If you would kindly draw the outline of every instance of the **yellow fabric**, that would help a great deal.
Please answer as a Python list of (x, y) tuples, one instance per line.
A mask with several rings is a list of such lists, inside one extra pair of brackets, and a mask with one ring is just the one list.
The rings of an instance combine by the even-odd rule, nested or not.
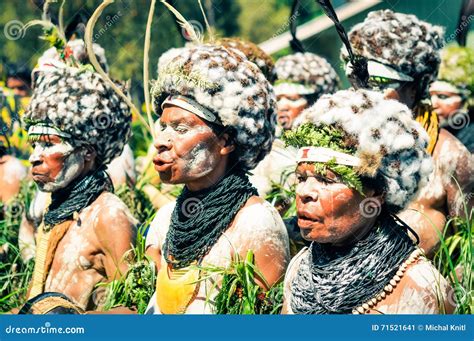
[(427, 132), (430, 138), (429, 143), (427, 147), (427, 152), (431, 155), (433, 154), (439, 135), (439, 122), (438, 117), (436, 113), (429, 104), (421, 103), (415, 108), (415, 117), (416, 121), (420, 123)]
[(162, 314), (183, 314), (189, 305), (195, 298), (199, 289), (199, 269), (196, 269), (188, 267), (183, 269), (173, 270), (170, 266), (165, 264), (158, 273), (156, 285), (156, 300)]

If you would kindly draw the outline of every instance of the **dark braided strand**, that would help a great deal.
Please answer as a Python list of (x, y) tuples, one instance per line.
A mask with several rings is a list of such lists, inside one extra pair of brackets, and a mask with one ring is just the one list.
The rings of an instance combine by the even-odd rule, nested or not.
[(172, 264), (176, 268), (183, 268), (195, 261), (200, 262), (217, 241), (223, 232), (227, 229), (238, 212), (251, 196), (257, 195), (257, 191), (250, 183), (246, 174), (242, 172), (236, 172), (228, 175), (213, 187), (201, 191), (191, 192), (185, 187), (177, 200), (171, 219), (171, 223), (163, 247), (163, 253), (167, 262)]
[(329, 246), (312, 242), (306, 257), (302, 261), (295, 277), (291, 285), (291, 307), (294, 313), (301, 314), (346, 314), (380, 293), (396, 273), (399, 267), (415, 249), (415, 245), (411, 240), (406, 231), (389, 216), (384, 216), (378, 228), (374, 228), (364, 239), (360, 240), (349, 248), (337, 251)]

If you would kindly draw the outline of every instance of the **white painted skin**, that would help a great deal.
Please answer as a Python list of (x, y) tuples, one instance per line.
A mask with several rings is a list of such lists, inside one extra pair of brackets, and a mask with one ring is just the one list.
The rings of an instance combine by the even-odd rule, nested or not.
[[(184, 162), (185, 166), (183, 170), (183, 175), (187, 178), (200, 178), (210, 173), (215, 167), (218, 161), (215, 155), (210, 150), (209, 142), (202, 142), (197, 144), (185, 155), (181, 157), (182, 162)], [(166, 125), (161, 122), (159, 124), (160, 129), (157, 133), (157, 138), (172, 143), (177, 140), (182, 139), (192, 140), (196, 135), (206, 133), (212, 133), (212, 129), (206, 125), (190, 127), (189, 125), (182, 123), (176, 126)], [(166, 157), (166, 152), (161, 154), (164, 157)]]
[(79, 174), (79, 171), (84, 163), (84, 155), (86, 150), (82, 148), (73, 146), (67, 141), (50, 145), (48, 142), (39, 140), (32, 145), (34, 149), (29, 159), (31, 163), (41, 158), (41, 156), (47, 156), (58, 153), (62, 154), (65, 157), (63, 166), (61, 170), (53, 181), (45, 184), (38, 184), (41, 190), (45, 192), (53, 192), (65, 187), (71, 183)]
[(214, 169), (217, 162), (217, 158), (214, 154), (210, 152), (208, 143), (199, 143), (184, 157), (182, 158), (186, 165), (183, 174), (190, 178), (200, 178), (210, 173)]
[[(82, 210), (79, 214), (79, 219), (73, 222), (67, 232), (58, 245), (51, 269), (45, 283), (45, 291), (60, 292), (69, 297), (75, 304), (84, 309), (90, 307), (94, 309), (99, 308), (103, 297), (106, 293), (103, 289), (96, 293), (96, 287), (98, 283), (104, 282), (109, 279), (105, 273), (104, 263), (106, 250), (101, 247), (96, 233), (99, 222), (99, 215), (106, 209), (111, 216), (125, 216), (127, 221), (136, 226), (137, 222), (132, 216), (125, 204), (112, 193), (103, 192), (93, 203)], [(115, 239), (122, 236), (114, 236)]]
[(292, 108), (296, 108), (304, 106), (307, 106), (308, 103), (306, 99), (302, 97), (296, 100), (291, 100), (286, 97), (281, 97), (277, 102), (277, 107), (286, 106), (288, 106)]
[[(289, 243), (286, 229), (277, 211), (268, 202), (265, 202), (243, 207), (235, 224), (229, 231), (225, 231), (202, 261), (203, 265), (213, 265), (221, 267), (229, 266), (233, 254), (237, 253), (242, 254), (251, 248), (256, 254), (262, 246), (266, 247), (267, 252), (276, 255), (280, 255), (283, 259), (274, 261), (284, 272), (289, 260)], [(161, 246), (166, 237), (175, 203), (171, 203), (160, 209), (150, 227), (147, 237), (146, 246)], [(201, 285), (196, 298), (186, 310), (185, 314), (212, 314), (211, 304), (206, 304), (206, 297), (212, 300), (217, 293), (213, 285), (216, 277), (205, 280), (205, 285)], [(156, 304), (155, 294), (151, 299), (146, 314), (160, 314), (159, 308)], [(166, 261), (162, 255), (161, 264), (165, 264)], [(241, 249), (245, 245), (246, 250)]]
[(121, 154), (110, 162), (110, 163), (107, 167), (107, 171), (112, 181), (115, 188), (127, 182), (127, 178), (132, 180), (134, 183), (136, 180), (135, 162), (133, 152), (127, 143)]
[(4, 175), (1, 181), (6, 184), (10, 185), (17, 182), (23, 180), (27, 175), (27, 171), (26, 167), (22, 165), (21, 161), (15, 158), (11, 158), (6, 162), (4, 164), (4, 168), (3, 173)]
[(341, 182), (332, 182), (324, 183), (320, 181), (311, 173), (307, 172), (306, 177), (304, 181), (298, 181), (296, 188), (296, 195), (303, 197), (308, 196), (313, 198), (317, 198), (319, 191), (328, 191), (326, 190), (334, 191), (338, 191), (343, 189), (347, 187), (346, 185)]
[(272, 191), (272, 183), (278, 184), (289, 190), (295, 182), (294, 170), (296, 166), (296, 161), (297, 149), (291, 146), (285, 147), (284, 142), (279, 139), (275, 139), (270, 152), (252, 171), (252, 175), (248, 177), (253, 186), (258, 190), (259, 196), (264, 197)]
[(432, 97), (432, 101), (438, 101), (442, 102), (446, 105), (450, 105), (448, 106), (455, 105), (461, 105), (462, 101), (462, 99), (460, 95), (454, 94), (444, 99), (439, 98), (437, 94), (432, 94), (431, 97)]
[[(409, 283), (400, 288), (398, 287), (383, 300), (379, 302), (372, 313), (397, 314), (439, 314), (444, 311), (440, 307), (440, 302), (446, 305), (446, 301), (450, 294), (451, 288), (447, 282), (429, 261), (422, 259), (418, 263), (410, 265), (401, 280)], [(298, 271), (301, 261), (307, 256), (308, 248), (303, 248), (292, 260), (289, 265), (285, 276), (284, 287), (284, 309), (289, 314), (295, 314), (291, 309), (291, 284)]]

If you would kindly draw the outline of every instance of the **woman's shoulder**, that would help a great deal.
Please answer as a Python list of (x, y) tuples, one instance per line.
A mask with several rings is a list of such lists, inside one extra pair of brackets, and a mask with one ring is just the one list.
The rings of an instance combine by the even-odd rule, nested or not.
[(289, 240), (287, 231), (283, 221), (277, 210), (268, 202), (258, 197), (252, 197), (247, 202), (240, 210), (236, 216), (234, 223), (229, 232), (230, 235), (237, 235), (240, 239), (244, 238), (251, 244), (259, 243), (275, 244), (285, 248), (289, 248)]
[(172, 213), (176, 205), (176, 202), (170, 202), (165, 205), (159, 209), (151, 223), (147, 233), (146, 242), (146, 246), (153, 245), (160, 245), (166, 234), (169, 228)]
[(410, 265), (394, 291), (383, 301), (379, 303), (377, 310), (386, 314), (435, 314), (452, 313), (455, 306), (452, 289), (447, 281), (433, 265), (430, 261), (424, 258), (420, 258), (417, 262)]

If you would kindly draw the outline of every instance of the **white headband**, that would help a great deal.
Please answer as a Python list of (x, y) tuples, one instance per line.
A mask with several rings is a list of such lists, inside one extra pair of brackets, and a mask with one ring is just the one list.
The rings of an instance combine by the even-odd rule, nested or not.
[[(398, 71), (390, 66), (383, 64), (373, 60), (368, 60), (368, 72), (370, 76), (382, 77), (394, 80), (411, 82), (415, 80), (410, 76)], [(346, 76), (352, 73), (353, 66), (349, 61), (346, 66)]]
[(162, 110), (166, 104), (168, 104), (176, 106), (186, 110), (204, 119), (209, 122), (216, 123), (214, 124), (223, 125), (219, 121), (217, 117), (209, 110), (191, 98), (185, 96), (179, 95), (173, 96), (168, 96), (165, 101), (161, 105)]
[(450, 83), (445, 81), (434, 81), (430, 86), (430, 91), (447, 92), (453, 93), (464, 96), (469, 96), (470, 92), (469, 90), (465, 90), (461, 89)]
[(28, 135), (53, 135), (68, 139), (69, 139), (73, 136), (56, 128), (51, 126), (49, 126), (42, 124), (37, 124), (39, 125), (34, 125), (29, 127), (28, 131)]
[(274, 86), (275, 95), (286, 95), (284, 94), (292, 95), (290, 94), (306, 95), (313, 94), (316, 90), (312, 88), (301, 84), (282, 82)]
[(335, 151), (329, 148), (319, 147), (303, 147), (298, 150), (297, 159), (297, 163), (306, 162), (320, 162), (325, 163), (331, 160), (335, 160), (337, 164), (356, 167), (360, 165), (360, 159), (354, 156), (350, 155), (340, 152)]

